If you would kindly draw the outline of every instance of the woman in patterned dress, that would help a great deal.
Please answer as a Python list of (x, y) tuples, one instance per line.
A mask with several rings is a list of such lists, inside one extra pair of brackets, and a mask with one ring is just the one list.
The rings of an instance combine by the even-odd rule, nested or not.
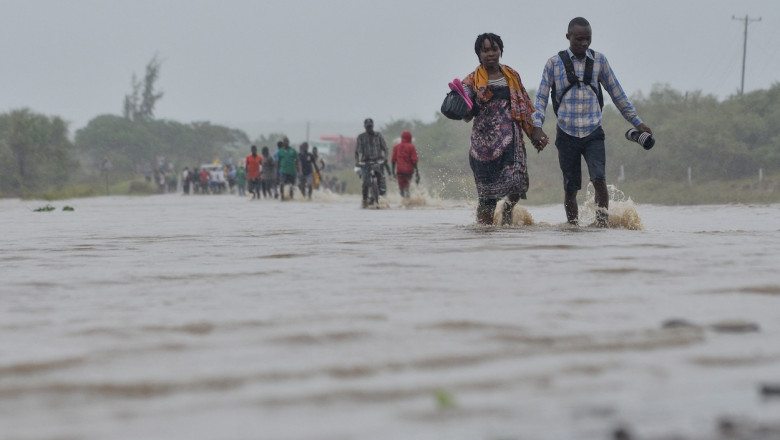
[(525, 199), (529, 184), (526, 151), (522, 131), (530, 137), (533, 130), (532, 118), (534, 107), (517, 72), (508, 66), (498, 63), (503, 51), (503, 43), (500, 36), (490, 33), (478, 35), (474, 46), (480, 62), (479, 66), (462, 81), (474, 104), (472, 115), (467, 121), (473, 120), (469, 161), (474, 177), (479, 200), (476, 217), (479, 224), (493, 224), (493, 216), (498, 200), (507, 198), (502, 218), (504, 224), (511, 224), (511, 211), (520, 198)]

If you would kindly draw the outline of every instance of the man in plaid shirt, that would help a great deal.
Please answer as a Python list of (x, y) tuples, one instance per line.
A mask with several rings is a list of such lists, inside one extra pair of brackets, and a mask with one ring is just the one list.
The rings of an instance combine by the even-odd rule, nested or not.
[(382, 167), (382, 171), (379, 175), (379, 189), (380, 195), (386, 195), (386, 180), (384, 176), (384, 170), (388, 154), (388, 149), (385, 141), (381, 133), (373, 131), (374, 124), (371, 118), (364, 119), (365, 132), (358, 135), (356, 143), (355, 158), (357, 168), (363, 162), (362, 183), (363, 206), (367, 205), (368, 193), (368, 189), (370, 185), (370, 164), (384, 161), (385, 163)]
[[(608, 227), (608, 195), (605, 173), (606, 157), (604, 143), (605, 136), (601, 124), (600, 84), (605, 89), (624, 118), (641, 132), (652, 133), (651, 129), (643, 123), (619, 83), (605, 56), (598, 52), (588, 50), (591, 43), (592, 31), (589, 22), (580, 16), (570, 21), (566, 37), (571, 45), (565, 53), (571, 60), (579, 83), (567, 90), (569, 83), (564, 63), (559, 53), (547, 60), (535, 102), (534, 127), (532, 142), (539, 152), (548, 144), (549, 139), (542, 129), (551, 88), (556, 95), (552, 97), (558, 104), (556, 142), (560, 167), (563, 174), (565, 195), (564, 204), (567, 220), (571, 224), (578, 224), (577, 192), (581, 189), (581, 155), (585, 159), (591, 181), (595, 190), (595, 201), (599, 208), (596, 217), (596, 226)], [(592, 63), (592, 81), (584, 85), (586, 66), (588, 62)]]

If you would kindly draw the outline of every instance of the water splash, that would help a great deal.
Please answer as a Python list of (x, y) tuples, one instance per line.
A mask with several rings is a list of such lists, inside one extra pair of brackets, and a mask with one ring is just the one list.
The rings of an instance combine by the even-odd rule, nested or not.
[[(345, 199), (344, 194), (336, 193), (333, 192), (329, 189), (323, 189), (312, 191), (312, 200), (317, 202), (334, 203), (340, 203)], [(302, 194), (298, 200), (304, 200)]]
[[(517, 204), (512, 209), (512, 225), (530, 226), (535, 224), (533, 218), (526, 208)], [(493, 216), (493, 225), (502, 225), (502, 220), (503, 214), (506, 204), (506, 199), (501, 199), (497, 204)]]
[[(379, 209), (409, 208), (418, 207), (442, 207), (442, 198), (432, 195), (426, 186), (420, 185), (413, 185), (411, 189), (411, 196), (408, 198), (401, 197), (397, 190), (392, 189), (388, 186), (388, 192), (385, 196), (381, 196), (379, 202), (370, 208)], [(349, 194), (335, 193), (328, 189), (313, 190), (311, 199), (307, 199), (296, 185), (292, 201), (299, 202), (341, 203), (356, 196), (355, 194)], [(289, 201), (289, 184), (285, 189), (286, 201)], [(275, 201), (272, 199), (262, 199), (265, 201)]]
[(441, 199), (439, 196), (435, 197), (430, 193), (427, 187), (419, 184), (410, 186), (410, 198), (401, 198), (400, 204), (404, 207), (408, 208), (417, 207), (421, 207), (430, 205), (437, 206), (441, 206)]
[[(608, 221), (610, 228), (615, 228), (631, 230), (644, 230), (641, 219), (637, 211), (635, 203), (614, 185), (607, 185), (609, 198)], [(596, 213), (599, 209), (595, 202), (595, 191), (593, 186), (590, 182), (586, 189), (585, 200), (580, 208), (579, 219), (581, 224), (590, 225), (594, 224), (596, 220)]]
[(402, 206), (407, 208), (427, 206), (428, 202), (428, 198), (424, 195), (417, 195), (413, 194), (408, 198), (402, 198), (401, 203)]

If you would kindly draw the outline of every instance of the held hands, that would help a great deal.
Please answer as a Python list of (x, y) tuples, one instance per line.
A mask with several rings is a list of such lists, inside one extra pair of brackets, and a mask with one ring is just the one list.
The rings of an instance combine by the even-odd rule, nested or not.
[(534, 127), (531, 137), (532, 143), (538, 152), (540, 152), (547, 146), (549, 142), (549, 138), (542, 129), (541, 127)]

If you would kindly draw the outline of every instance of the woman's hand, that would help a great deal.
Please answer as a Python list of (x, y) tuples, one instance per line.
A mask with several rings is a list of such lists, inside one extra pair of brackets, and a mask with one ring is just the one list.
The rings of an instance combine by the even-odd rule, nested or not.
[(535, 126), (532, 133), (531, 137), (532, 143), (539, 153), (546, 147), (549, 142), (549, 138), (542, 129), (541, 127), (537, 127)]

